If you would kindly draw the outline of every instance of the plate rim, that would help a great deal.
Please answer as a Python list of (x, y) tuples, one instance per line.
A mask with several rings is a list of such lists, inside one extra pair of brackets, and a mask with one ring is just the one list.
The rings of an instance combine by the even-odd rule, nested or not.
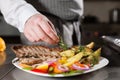
[[(108, 59), (104, 57), (100, 57), (100, 60), (98, 64), (94, 65), (94, 67), (93, 67), (89, 70), (85, 71), (82, 73), (77, 73), (65, 75), (61, 74), (49, 75), (51, 74), (42, 73), (38, 73), (27, 70), (22, 69), (21, 67), (16, 64), (18, 64), (18, 60), (16, 63), (15, 60), (19, 58), (15, 58), (12, 60), (12, 64), (17, 68), (23, 71), (36, 75), (47, 77), (64, 77), (75, 76), (88, 73), (98, 70), (104, 67), (109, 64), (109, 60)], [(104, 63), (104, 65), (101, 64)], [(100, 66), (99, 67), (99, 65), (100, 65)]]

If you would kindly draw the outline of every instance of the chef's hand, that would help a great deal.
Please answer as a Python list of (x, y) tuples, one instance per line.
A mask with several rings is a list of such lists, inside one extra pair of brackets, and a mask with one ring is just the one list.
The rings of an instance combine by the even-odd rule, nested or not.
[(57, 34), (53, 28), (54, 27), (50, 20), (48, 18), (41, 14), (36, 14), (34, 15), (27, 20), (25, 24), (24, 30), (24, 34), (29, 41), (34, 42), (42, 41), (46, 42), (50, 44), (55, 44), (59, 42), (59, 38), (58, 38)]

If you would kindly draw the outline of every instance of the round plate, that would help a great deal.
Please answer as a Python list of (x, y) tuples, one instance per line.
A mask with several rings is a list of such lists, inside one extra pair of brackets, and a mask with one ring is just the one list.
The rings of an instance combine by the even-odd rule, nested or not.
[(85, 71), (82, 73), (74, 73), (66, 75), (62, 74), (57, 74), (53, 75), (45, 73), (39, 73), (28, 70), (22, 69), (23, 68), (18, 65), (19, 63), (19, 62), (15, 60), (18, 58), (15, 58), (12, 60), (12, 64), (18, 68), (26, 72), (36, 75), (50, 77), (65, 77), (78, 75), (87, 73), (95, 71), (104, 67), (109, 63), (108, 59), (107, 59), (103, 57), (101, 57), (99, 63), (100, 64), (97, 64), (89, 70)]

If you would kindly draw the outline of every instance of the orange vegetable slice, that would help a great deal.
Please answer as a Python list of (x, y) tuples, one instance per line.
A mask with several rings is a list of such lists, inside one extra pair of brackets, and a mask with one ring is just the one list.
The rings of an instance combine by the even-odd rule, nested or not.
[(3, 50), (1, 53), (0, 51), (0, 65), (4, 64), (4, 63), (6, 60), (6, 54)]
[(32, 68), (32, 66), (26, 64), (20, 63), (19, 65), (23, 68)]
[(4, 51), (6, 49), (6, 45), (4, 40), (2, 40), (4, 39), (0, 37), (0, 51)]
[(41, 69), (46, 70), (48, 70), (49, 65), (47, 64), (49, 63), (46, 63), (42, 64), (36, 67), (36, 69), (40, 69), (41, 71)]

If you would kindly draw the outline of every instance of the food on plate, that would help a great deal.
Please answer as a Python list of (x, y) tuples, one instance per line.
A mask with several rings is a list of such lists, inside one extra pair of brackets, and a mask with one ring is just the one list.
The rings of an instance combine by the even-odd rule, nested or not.
[(67, 59), (65, 64), (62, 65), (69, 66), (75, 63), (76, 62), (78, 62), (83, 56), (83, 52), (80, 52), (75, 55)]
[(89, 44), (85, 46), (91, 49), (94, 47), (95, 44), (96, 43), (92, 42)]
[(69, 58), (70, 57), (74, 56), (75, 55), (75, 51), (73, 50), (66, 50), (59, 53), (59, 54), (64, 57), (64, 56)]
[(13, 46), (12, 49), (15, 53), (18, 58), (19, 58), (19, 62), (23, 64), (31, 65), (41, 63), (46, 61), (55, 60), (60, 58), (60, 55), (58, 54), (61, 50), (62, 49), (54, 48), (49, 48), (41, 46), (24, 46), (20, 45), (18, 46)]
[(93, 49), (95, 45), (94, 42), (92, 42), (84, 46), (74, 46), (70, 48), (66, 49), (56, 48), (49, 48), (41, 46), (29, 46), (25, 45), (27, 46), (19, 45), (13, 46), (12, 49), (16, 55), (16, 56), (18, 59), (17, 61), (19, 62), (19, 66), (23, 68), (24, 69), (39, 73), (57, 74), (76, 72), (82, 72), (88, 70), (94, 66), (95, 65), (99, 63), (101, 51), (101, 48), (98, 49), (94, 51)]

